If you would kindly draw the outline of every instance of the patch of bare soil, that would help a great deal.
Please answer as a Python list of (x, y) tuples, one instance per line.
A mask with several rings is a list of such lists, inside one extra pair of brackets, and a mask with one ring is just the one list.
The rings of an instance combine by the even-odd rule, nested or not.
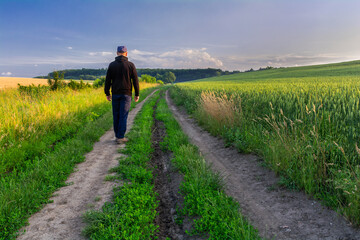
[(173, 165), (171, 161), (172, 153), (162, 149), (160, 145), (166, 135), (166, 131), (164, 123), (155, 119), (155, 123), (152, 132), (152, 139), (154, 151), (149, 165), (154, 169), (153, 172), (155, 178), (154, 183), (155, 188), (154, 189), (158, 194), (159, 205), (157, 209), (158, 215), (155, 222), (159, 227), (159, 232), (157, 236), (159, 240), (168, 239), (180, 240), (195, 239), (204, 239), (197, 236), (190, 236), (186, 234), (186, 230), (191, 231), (192, 226), (192, 222), (190, 218), (183, 219), (183, 224), (180, 225), (176, 223), (177, 213), (176, 208), (182, 206), (184, 200), (180, 192), (180, 185), (183, 180), (183, 176), (177, 170)]
[(226, 193), (238, 201), (241, 207), (243, 215), (247, 217), (253, 226), (257, 228), (261, 236), (267, 238), (283, 239), (312, 240), (324, 239), (329, 240), (355, 240), (360, 239), (360, 230), (354, 228), (341, 216), (334, 211), (325, 207), (302, 192), (296, 192), (280, 188), (272, 189), (277, 185), (278, 179), (273, 172), (259, 165), (260, 160), (256, 155), (240, 154), (233, 148), (226, 148), (222, 140), (212, 136), (197, 125), (195, 121), (188, 116), (185, 111), (178, 109), (172, 102), (166, 91), (166, 99), (169, 106), (183, 130), (189, 137), (192, 143), (197, 145), (207, 162), (211, 164), (213, 169), (221, 173), (225, 176), (226, 188)]
[[(93, 150), (85, 155), (85, 161), (77, 165), (76, 170), (70, 176), (66, 182), (68, 186), (63, 187), (56, 191), (50, 199), (51, 203), (47, 204), (43, 209), (29, 218), (29, 225), (19, 232), (24, 232), (17, 238), (20, 240), (44, 240), (87, 239), (81, 234), (85, 224), (82, 218), (84, 213), (90, 209), (100, 209), (103, 204), (107, 201), (111, 201), (112, 191), (113, 187), (118, 183), (104, 180), (110, 168), (117, 166), (119, 157), (122, 155), (118, 153), (119, 145), (115, 144), (114, 133), (112, 129), (102, 136), (98, 142), (94, 144)], [(127, 125), (127, 129), (131, 129), (135, 117), (147, 99), (145, 99), (140, 103), (129, 113)]]

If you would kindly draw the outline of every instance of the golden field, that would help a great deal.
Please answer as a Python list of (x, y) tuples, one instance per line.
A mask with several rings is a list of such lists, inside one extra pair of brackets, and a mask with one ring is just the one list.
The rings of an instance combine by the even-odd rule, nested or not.
[(26, 85), (32, 85), (30, 84), (39, 85), (47, 85), (47, 79), (28, 78), (9, 77), (0, 77), (0, 89), (11, 88), (17, 87), (19, 85), (17, 84)]

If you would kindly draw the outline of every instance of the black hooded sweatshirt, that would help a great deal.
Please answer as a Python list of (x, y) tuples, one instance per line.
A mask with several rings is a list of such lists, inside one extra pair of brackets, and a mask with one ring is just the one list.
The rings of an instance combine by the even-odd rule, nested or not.
[(139, 84), (138, 80), (137, 73), (135, 66), (132, 62), (128, 61), (128, 57), (120, 55), (116, 57), (114, 61), (110, 63), (107, 71), (105, 84), (105, 88), (104, 88), (106, 96), (110, 96), (110, 86), (112, 94), (123, 94), (127, 95), (132, 96), (132, 86), (134, 86), (135, 96), (139, 96)]

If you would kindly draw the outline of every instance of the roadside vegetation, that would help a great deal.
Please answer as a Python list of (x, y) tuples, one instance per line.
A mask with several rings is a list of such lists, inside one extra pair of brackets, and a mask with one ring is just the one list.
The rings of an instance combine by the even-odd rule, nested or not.
[[(0, 91), (0, 217), (0, 239), (13, 239), (16, 235), (17, 230), (24, 225), (31, 214), (39, 210), (57, 188), (64, 186), (64, 182), (73, 169), (74, 165), (84, 160), (84, 154), (92, 149), (93, 144), (112, 126), (111, 104), (107, 102), (102, 89), (95, 89), (88, 87), (73, 90), (70, 86), (61, 88), (54, 91), (50, 90), (51, 86), (32, 86)], [(146, 89), (141, 91), (141, 100), (154, 89)]]
[(264, 71), (250, 72), (206, 79), (189, 83), (181, 83), (170, 89), (172, 97), (178, 105), (182, 105), (209, 131), (214, 135), (223, 137), (229, 146), (233, 145), (241, 152), (253, 152), (262, 156), (266, 164), (282, 177), (280, 183), (290, 188), (297, 189), (302, 189), (316, 198), (322, 199), (325, 204), (339, 211), (351, 222), (356, 225), (360, 225), (360, 152), (359, 148), (360, 130), (360, 61), (355, 62), (305, 67), (278, 69), (271, 69)]
[[(180, 127), (172, 115), (161, 93), (156, 93), (149, 102), (145, 104), (135, 120), (133, 128), (129, 134), (129, 141), (124, 152), (128, 157), (119, 161), (119, 166), (113, 170), (118, 173), (118, 178), (123, 181), (122, 186), (115, 188), (112, 203), (106, 203), (101, 211), (89, 211), (85, 217), (90, 224), (84, 232), (92, 239), (108, 239), (115, 236), (119, 239), (158, 239), (159, 226), (154, 224), (158, 213), (157, 209), (160, 201), (158, 193), (154, 189), (155, 176), (152, 171), (152, 166), (149, 162), (153, 151), (151, 140), (151, 136), (156, 129), (151, 130), (154, 123), (153, 113), (155, 108), (155, 119), (162, 122), (166, 130), (166, 134), (160, 145), (163, 151), (169, 151), (172, 157), (171, 162), (184, 177), (179, 189), (184, 200), (181, 204), (177, 205), (176, 213), (172, 217), (176, 219), (177, 224), (182, 225), (185, 218), (191, 218), (193, 230), (187, 231), (187, 235), (201, 236), (205, 239), (260, 239), (255, 229), (249, 225), (245, 219), (241, 216), (238, 203), (226, 195), (223, 190), (224, 184), (220, 175), (213, 172), (200, 155), (196, 147), (190, 144), (186, 135), (182, 132)], [(166, 236), (160, 236), (160, 239), (171, 239)]]
[(92, 239), (154, 239), (158, 226), (154, 225), (156, 214), (156, 209), (158, 205), (157, 194), (153, 191), (154, 185), (153, 186), (154, 177), (151, 170), (148, 166), (153, 150), (151, 141), (152, 127), (154, 123), (153, 116), (153, 108), (160, 94), (155, 93), (143, 106), (141, 110), (136, 117), (132, 129), (128, 135), (129, 141), (126, 145), (126, 149), (122, 152), (128, 156), (126, 159), (120, 159), (119, 166), (114, 169), (118, 174), (118, 176), (123, 182), (122, 186), (114, 188), (114, 195), (111, 203), (105, 203), (101, 211), (90, 211), (85, 215), (85, 219), (89, 222), (89, 226), (83, 232)]
[[(189, 216), (193, 218), (193, 231), (189, 232), (190, 235), (197, 234), (203, 234), (210, 239), (247, 239), (251, 240), (260, 239), (255, 229), (241, 216), (238, 203), (224, 193), (224, 183), (222, 177), (217, 173), (212, 171), (210, 167), (199, 153), (198, 149), (194, 145), (190, 144), (188, 138), (183, 132), (167, 106), (165, 99), (161, 99), (158, 104), (156, 118), (164, 122), (166, 129), (167, 135), (162, 143), (163, 147), (173, 153), (173, 158), (172, 160), (174, 164), (184, 176), (184, 180), (181, 184), (180, 188), (181, 192), (184, 197), (184, 205), (178, 209), (180, 216)], [(181, 217), (179, 221), (181, 224)]]

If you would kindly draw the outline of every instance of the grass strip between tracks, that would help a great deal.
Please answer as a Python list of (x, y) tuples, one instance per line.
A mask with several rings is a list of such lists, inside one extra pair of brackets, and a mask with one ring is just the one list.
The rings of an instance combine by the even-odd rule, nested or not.
[[(93, 144), (112, 126), (112, 120), (111, 111), (108, 111), (102, 116), (85, 124), (76, 135), (69, 139), (65, 139), (61, 142), (58, 142), (54, 148), (54, 151), (34, 160), (24, 171), (10, 173), (6, 176), (0, 178), (0, 239), (15, 239), (18, 229), (25, 225), (28, 217), (40, 209), (43, 205), (47, 203), (50, 196), (56, 189), (65, 185), (64, 182), (72, 171), (76, 163), (84, 161), (84, 154), (92, 150)], [(141, 92), (141, 99), (143, 99), (154, 90), (152, 89), (146, 89)], [(134, 107), (134, 102), (131, 107)]]
[(183, 133), (179, 125), (172, 115), (166, 103), (165, 99), (161, 99), (158, 104), (156, 115), (157, 119), (164, 122), (167, 131), (167, 135), (162, 143), (164, 147), (173, 152), (173, 158), (172, 160), (175, 165), (184, 176), (184, 181), (181, 185), (181, 192), (184, 197), (184, 204), (182, 208), (178, 209), (179, 215), (187, 215), (194, 218), (194, 231), (188, 234), (205, 234), (209, 236), (209, 239), (260, 239), (257, 232), (242, 216), (240, 212), (238, 203), (230, 197), (226, 196), (223, 190), (224, 184), (220, 175), (213, 172), (205, 161), (200, 155), (197, 147), (189, 143), (188, 137)]
[(91, 239), (154, 239), (158, 227), (154, 223), (156, 215), (156, 207), (158, 206), (157, 195), (153, 190), (154, 187), (152, 170), (148, 168), (148, 163), (151, 157), (151, 153), (153, 152), (151, 138), (154, 121), (153, 116), (153, 109), (159, 97), (158, 91), (144, 104), (142, 109), (135, 118), (133, 127), (128, 135), (129, 141), (126, 145), (126, 149), (121, 151), (129, 157), (119, 160), (119, 166), (113, 169), (118, 173), (120, 178), (124, 181), (123, 185), (114, 189), (114, 194), (112, 203), (105, 203), (101, 211), (90, 211), (85, 214), (85, 218), (89, 224), (84, 233)]
[(177, 212), (177, 222), (181, 224), (186, 215), (194, 219), (193, 224), (194, 229), (187, 233), (191, 235), (202, 235), (211, 239), (260, 239), (255, 229), (241, 216), (238, 203), (224, 193), (221, 175), (213, 172), (200, 155), (197, 148), (189, 143), (188, 138), (182, 131), (179, 125), (170, 112), (164, 98), (158, 100), (160, 94), (156, 93), (143, 108), (135, 119), (133, 128), (129, 134), (129, 141), (124, 152), (129, 157), (120, 160), (119, 166), (114, 169), (121, 179), (125, 181), (123, 185), (114, 189), (113, 201), (104, 205), (101, 211), (90, 211), (86, 213), (85, 218), (89, 224), (84, 233), (91, 239), (157, 239), (158, 226), (154, 224), (157, 214), (156, 209), (159, 203), (157, 199), (158, 195), (154, 190), (154, 177), (149, 165), (152, 152), (151, 131), (154, 121), (153, 117), (154, 105), (158, 102), (155, 116), (157, 120), (164, 122), (167, 134), (161, 144), (163, 148), (173, 152), (172, 162), (184, 176), (184, 180), (181, 185), (181, 193), (184, 197), (184, 202), (182, 206), (178, 206)]

